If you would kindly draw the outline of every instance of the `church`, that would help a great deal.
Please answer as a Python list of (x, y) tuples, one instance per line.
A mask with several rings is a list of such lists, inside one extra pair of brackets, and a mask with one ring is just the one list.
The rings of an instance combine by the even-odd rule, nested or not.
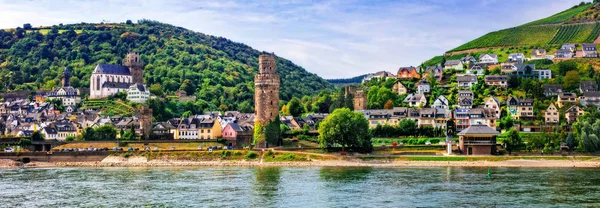
[[(90, 82), (90, 99), (98, 99), (110, 96), (122, 91), (127, 91), (134, 85), (143, 85), (143, 62), (137, 53), (128, 53), (126, 59), (123, 60), (123, 65), (103, 64), (98, 64), (91, 75)], [(149, 93), (145, 87), (143, 87), (145, 93)]]
[(81, 102), (80, 91), (77, 89), (70, 86), (70, 82), (71, 74), (69, 69), (66, 66), (61, 77), (62, 81), (62, 87), (53, 90), (47, 93), (47, 97), (51, 99), (58, 99), (62, 101), (62, 105), (65, 107), (65, 111), (69, 112), (73, 112), (77, 103)]

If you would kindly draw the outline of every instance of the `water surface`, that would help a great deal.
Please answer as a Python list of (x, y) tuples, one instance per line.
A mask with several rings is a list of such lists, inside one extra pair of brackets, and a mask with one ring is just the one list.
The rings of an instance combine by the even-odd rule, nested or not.
[(379, 168), (371, 167), (359, 168), (337, 167), (201, 167), (197, 168), (58, 168), (36, 169), (0, 169), (0, 207), (120, 207), (129, 206), (210, 207), (496, 207), (565, 207), (600, 206), (600, 176), (597, 169), (505, 168), (491, 168), (492, 178), (488, 178), (487, 168), (434, 167), (430, 168)]

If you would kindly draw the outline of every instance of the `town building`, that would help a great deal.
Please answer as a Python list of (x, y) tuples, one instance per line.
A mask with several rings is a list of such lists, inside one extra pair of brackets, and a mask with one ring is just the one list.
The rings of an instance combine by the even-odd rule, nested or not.
[(426, 78), (429, 77), (429, 74), (432, 73), (434, 74), (434, 77), (438, 82), (442, 80), (443, 78), (443, 68), (440, 66), (427, 66), (424, 75), (422, 76)]
[(486, 73), (484, 73), (487, 67), (488, 66), (482, 63), (475, 63), (477, 64), (473, 64), (469, 69), (467, 69), (465, 73), (468, 75), (471, 75), (482, 76)]
[(533, 105), (534, 99), (529, 98), (525, 98), (523, 99), (519, 99), (519, 108), (517, 113), (519, 114), (519, 118), (520, 120), (531, 121), (535, 119), (534, 114)]
[(62, 104), (68, 111), (65, 112), (73, 112), (75, 109), (75, 105), (81, 102), (80, 91), (70, 86), (70, 82), (71, 74), (69, 69), (66, 66), (61, 77), (62, 81), (62, 87), (57, 88), (47, 93), (46, 96), (50, 99), (57, 99), (61, 100)]
[(496, 118), (499, 119), (500, 119), (500, 104), (497, 98), (493, 97), (494, 96), (489, 96), (486, 100), (484, 105), (486, 109), (490, 109), (494, 113)]
[(548, 124), (552, 124), (559, 123), (559, 112), (557, 108), (556, 108), (554, 104), (550, 104), (548, 108), (546, 109), (545, 114), (545, 123)]
[(544, 94), (546, 97), (555, 96), (562, 92), (562, 85), (558, 84), (544, 84), (543, 86), (544, 90)]
[(408, 89), (405, 85), (398, 81), (399, 82), (396, 82), (393, 86), (392, 90), (398, 94), (399, 95), (403, 95), (408, 93)]
[(472, 91), (468, 90), (460, 90), (462, 91), (458, 91), (458, 104), (459, 108), (472, 108), (473, 104), (474, 95)]
[(446, 62), (444, 64), (444, 69), (447, 70), (463, 70), (463, 62), (460, 60), (446, 60)]
[(533, 49), (531, 53), (531, 59), (545, 59), (547, 58), (546, 53), (547, 53), (545, 49)]
[(150, 93), (146, 86), (140, 83), (136, 83), (131, 85), (130, 85), (127, 91), (127, 95), (126, 99), (132, 102), (139, 103), (145, 103), (149, 98), (150, 100)]
[(475, 63), (477, 63), (477, 59), (476, 61), (475, 57), (469, 55), (467, 56), (466, 56), (462, 58), (461, 59), (461, 63), (462, 61), (463, 65), (467, 65)]
[(397, 73), (398, 79), (420, 79), (421, 77), (418, 70), (415, 67), (411, 66), (409, 67), (400, 67)]
[(498, 58), (496, 54), (481, 54), (479, 57), (479, 62), (477, 63), (486, 64), (497, 64), (498, 62)]
[(585, 113), (583, 109), (576, 105), (574, 105), (565, 111), (565, 120), (570, 124), (574, 124), (572, 123), (577, 122), (577, 118), (580, 116), (584, 115), (584, 113)]
[(229, 146), (234, 146), (238, 148), (240, 148), (244, 146), (248, 146), (252, 143), (243, 143), (245, 142), (252, 141), (253, 135), (253, 131), (250, 127), (241, 126), (236, 123), (228, 123), (223, 130), (223, 138), (226, 139), (229, 144)]
[(560, 92), (562, 93), (558, 93), (558, 97), (557, 104), (559, 108), (564, 108), (562, 107), (566, 104), (564, 103), (575, 103), (579, 102), (577, 95), (575, 93), (567, 92)]
[(408, 94), (406, 98), (405, 98), (403, 102), (408, 104), (411, 107), (423, 107), (427, 105), (427, 100), (424, 94)]
[(518, 113), (519, 111), (519, 99), (518, 99), (514, 97), (509, 97), (507, 100), (507, 111), (509, 114), (515, 120), (517, 120), (519, 118), (520, 114)]
[(511, 53), (513, 54), (509, 54), (508, 59), (509, 62), (523, 63), (525, 61), (525, 57), (523, 53)]
[(470, 76), (466, 75), (468, 76), (457, 76), (458, 87), (461, 88), (470, 88), (474, 85), (478, 83), (477, 76)]
[(379, 71), (381, 72), (372, 73), (374, 74), (369, 74), (363, 78), (362, 83), (368, 82), (375, 78), (379, 80), (385, 80), (389, 78), (396, 78), (396, 77), (393, 73), (385, 71)]
[(596, 44), (583, 43), (582, 46), (582, 56), (580, 57), (587, 58), (598, 58), (598, 54)]
[(580, 98), (580, 103), (585, 106), (595, 106), (600, 107), (600, 92), (584, 92), (582, 96)]
[(449, 102), (447, 98), (445, 96), (441, 95), (436, 98), (437, 99), (433, 102), (432, 107), (432, 108), (441, 109), (448, 109), (449, 107)]
[(592, 81), (582, 81), (581, 80), (579, 89), (581, 93), (590, 92), (596, 92), (598, 89), (598, 84), (596, 82)]
[(429, 94), (431, 91), (431, 87), (427, 80), (423, 79), (418, 83), (417, 88), (417, 93), (420, 94)]
[(495, 86), (505, 88), (507, 87), (507, 76), (501, 75), (486, 75), (484, 79), (485, 79), (486, 85), (491, 86)]
[(463, 154), (470, 155), (489, 155), (496, 152), (496, 137), (499, 133), (495, 129), (485, 125), (472, 125), (464, 130), (458, 133), (459, 139), (459, 147)]

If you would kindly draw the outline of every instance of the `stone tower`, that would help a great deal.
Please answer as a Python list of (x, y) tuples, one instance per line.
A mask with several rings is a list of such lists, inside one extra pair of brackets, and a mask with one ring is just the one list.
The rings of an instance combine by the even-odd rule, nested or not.
[(367, 109), (367, 101), (366, 94), (365, 90), (361, 89), (359, 89), (355, 86), (346, 86), (345, 91), (345, 95), (348, 99), (350, 94), (352, 97), (354, 110), (363, 110)]
[(279, 109), (279, 98), (280, 78), (276, 72), (276, 56), (269, 54), (263, 54), (259, 56), (259, 71), (255, 79), (255, 109), (256, 113), (255, 122), (259, 122), (265, 124), (275, 119), (278, 119)]
[(62, 81), (62, 85), (63, 87), (67, 87), (70, 86), (70, 82), (71, 74), (68, 68), (66, 66), (61, 77)]
[(138, 120), (141, 130), (143, 139), (146, 140), (150, 138), (152, 133), (152, 109), (146, 106), (142, 106), (140, 110), (139, 110), (137, 114)]
[(130, 72), (131, 75), (133, 79), (133, 83), (138, 83), (142, 84), (144, 83), (143, 78), (143, 67), (144, 63), (143, 62), (137, 53), (128, 53), (126, 59), (123, 60), (123, 65), (129, 68)]

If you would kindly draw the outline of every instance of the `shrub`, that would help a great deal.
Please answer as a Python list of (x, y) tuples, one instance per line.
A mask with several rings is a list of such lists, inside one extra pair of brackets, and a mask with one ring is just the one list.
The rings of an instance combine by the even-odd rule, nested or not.
[(221, 156), (222, 158), (226, 158), (231, 156), (231, 151), (222, 151)]
[(252, 152), (248, 152), (245, 156), (244, 158), (247, 159), (254, 159), (258, 158), (259, 154), (258, 156), (258, 153), (251, 151)]

